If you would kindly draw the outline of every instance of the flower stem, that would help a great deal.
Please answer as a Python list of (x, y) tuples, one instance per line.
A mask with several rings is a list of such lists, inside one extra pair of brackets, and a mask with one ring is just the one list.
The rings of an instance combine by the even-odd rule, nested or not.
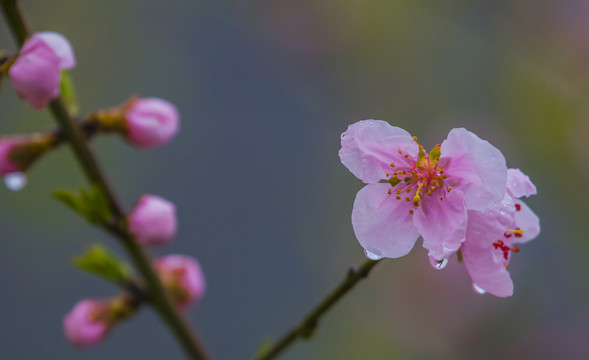
[(345, 277), (334, 290), (333, 290), (296, 325), (285, 334), (268, 349), (263, 351), (254, 360), (267, 360), (274, 359), (290, 346), (300, 339), (307, 339), (312, 336), (321, 318), (325, 314), (362, 279), (366, 278), (374, 266), (380, 261), (367, 260), (358, 268), (350, 268)]
[[(62, 100), (59, 96), (49, 104), (49, 109), (56, 120), (65, 139), (70, 144), (79, 164), (90, 182), (99, 187), (108, 199), (113, 217), (112, 223), (102, 225), (110, 232), (118, 238), (128, 254), (135, 267), (141, 275), (146, 287), (148, 301), (167, 325), (183, 348), (190, 359), (199, 360), (205, 360), (209, 358), (185, 320), (174, 305), (165, 292), (159, 279), (153, 268), (151, 260), (145, 251), (133, 238), (122, 225), (125, 214), (100, 167), (94, 154), (87, 142), (84, 134), (78, 123), (74, 121), (68, 112)], [(16, 0), (0, 0), (0, 4), (7, 21), (20, 48), (30, 33), (19, 8)]]

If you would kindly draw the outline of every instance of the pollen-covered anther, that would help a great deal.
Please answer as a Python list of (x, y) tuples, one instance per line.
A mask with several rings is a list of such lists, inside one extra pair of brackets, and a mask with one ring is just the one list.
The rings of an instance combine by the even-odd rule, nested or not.
[[(506, 235), (508, 233), (513, 233), (515, 237), (520, 238), (521, 238), (524, 232), (524, 229), (520, 229), (519, 228), (515, 229), (507, 229)], [(507, 235), (504, 236), (508, 237)]]
[(388, 189), (388, 194), (391, 195), (392, 193), (392, 189)]
[(412, 209), (410, 209), (409, 212), (412, 216), (414, 214), (414, 210)]
[(396, 164), (392, 163), (389, 165), (393, 168), (396, 166), (394, 165)]
[(515, 252), (515, 253), (519, 252), (519, 247), (518, 247), (514, 245), (513, 247), (512, 245), (511, 251)]

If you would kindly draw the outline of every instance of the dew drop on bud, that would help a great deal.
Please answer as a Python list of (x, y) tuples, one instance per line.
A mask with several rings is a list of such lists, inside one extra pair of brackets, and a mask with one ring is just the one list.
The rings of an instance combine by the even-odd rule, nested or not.
[(448, 263), (448, 259), (447, 258), (441, 259), (443, 260), (438, 260), (432, 257), (429, 257), (430, 263), (433, 268), (437, 270), (441, 270), (445, 268), (446, 267)]
[(381, 260), (383, 257), (373, 253), (367, 250), (364, 250), (364, 252), (367, 258), (371, 260), (376, 261)]
[(477, 293), (482, 295), (486, 293), (486, 291), (477, 285), (473, 283), (472, 286), (473, 290)]
[(16, 192), (21, 190), (26, 186), (27, 182), (27, 178), (26, 174), (19, 172), (15, 172), (13, 173), (7, 174), (4, 178), (4, 182), (6, 187), (10, 190)]

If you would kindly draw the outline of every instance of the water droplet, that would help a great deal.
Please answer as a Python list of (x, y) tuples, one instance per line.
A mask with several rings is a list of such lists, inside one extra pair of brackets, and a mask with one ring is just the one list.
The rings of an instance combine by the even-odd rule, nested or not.
[(433, 268), (437, 270), (441, 270), (445, 268), (446, 267), (448, 263), (448, 259), (447, 258), (441, 259), (443, 260), (438, 260), (432, 257), (429, 257), (430, 263)]
[(378, 255), (367, 250), (364, 250), (364, 252), (367, 258), (374, 261), (380, 260), (384, 257), (379, 255)]
[(473, 290), (477, 293), (482, 295), (486, 293), (486, 291), (474, 283), (472, 285)]
[(26, 174), (19, 172), (15, 172), (9, 174), (4, 177), (4, 181), (5, 185), (9, 190), (14, 191), (16, 192), (21, 190), (26, 186), (27, 182), (27, 178)]

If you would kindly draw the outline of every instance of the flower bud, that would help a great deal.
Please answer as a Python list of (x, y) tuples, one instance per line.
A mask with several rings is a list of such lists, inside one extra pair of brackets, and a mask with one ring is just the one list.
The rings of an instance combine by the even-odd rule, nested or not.
[(86, 299), (79, 301), (69, 313), (64, 316), (63, 323), (66, 339), (72, 344), (79, 347), (87, 347), (98, 345), (118, 322), (134, 314), (141, 302), (129, 293), (124, 292), (119, 295), (107, 300)]
[(179, 126), (179, 117), (176, 107), (171, 103), (165, 100), (157, 98), (142, 98), (133, 102), (126, 112), (125, 117), (127, 124), (127, 138), (129, 142), (138, 147), (143, 147), (148, 148), (159, 147), (165, 144), (177, 133)]
[(198, 261), (191, 257), (183, 255), (167, 255), (156, 260), (154, 265), (165, 288), (172, 297), (181, 308), (185, 308), (190, 305), (196, 303), (203, 297), (206, 287), (206, 282), (202, 270)]
[(81, 347), (88, 347), (99, 344), (106, 336), (111, 326), (108, 314), (109, 307), (107, 303), (99, 300), (86, 299), (78, 302), (70, 312), (64, 316), (63, 321), (64, 330), (66, 338), (71, 344)]
[(75, 59), (72, 47), (68, 40), (60, 34), (53, 32), (42, 32), (34, 34), (26, 41), (21, 49), (18, 57), (10, 68), (9, 73), (12, 83), (19, 96), (30, 103), (33, 108), (38, 109), (44, 108), (51, 100), (58, 96), (59, 91), (60, 71), (64, 69), (72, 69), (75, 65)]
[(4, 176), (10, 173), (17, 172), (24, 172), (46, 151), (56, 144), (58, 140), (53, 134), (49, 133), (44, 134), (18, 135), (0, 138), (0, 176)]
[(158, 196), (150, 195), (144, 195), (139, 200), (137, 204), (128, 217), (128, 229), (138, 243), (148, 246), (156, 246), (163, 245), (170, 241), (175, 234), (177, 227), (176, 210), (174, 204)]

